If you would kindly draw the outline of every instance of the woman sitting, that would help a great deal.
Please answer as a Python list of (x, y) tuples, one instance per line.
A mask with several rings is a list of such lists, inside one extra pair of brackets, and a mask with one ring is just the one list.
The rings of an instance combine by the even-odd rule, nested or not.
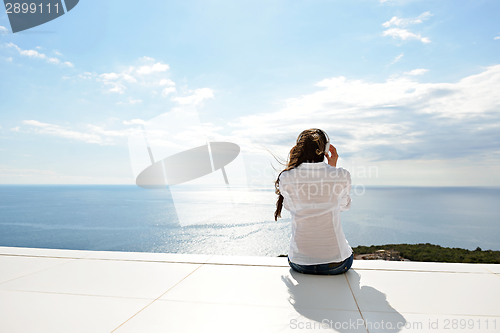
[[(291, 150), (286, 168), (280, 173), (275, 183), (276, 192), (279, 196), (276, 205), (275, 220), (281, 216), (282, 207), (290, 211), (292, 219), (292, 230), (288, 261), (292, 269), (301, 273), (310, 274), (332, 275), (344, 273), (352, 266), (353, 254), (343, 232), (340, 219), (340, 212), (348, 210), (351, 204), (350, 192), (351, 182), (350, 173), (345, 169), (336, 167), (338, 156), (336, 149), (329, 143), (329, 139), (325, 132), (319, 129), (309, 129), (302, 132), (297, 139), (296, 144)], [(326, 156), (328, 163), (323, 162)]]

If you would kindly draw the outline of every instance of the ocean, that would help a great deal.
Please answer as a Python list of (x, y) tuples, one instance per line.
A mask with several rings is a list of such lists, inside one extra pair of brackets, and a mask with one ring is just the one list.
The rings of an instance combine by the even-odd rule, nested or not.
[[(181, 225), (178, 221), (173, 201), (168, 190), (147, 190), (131, 185), (0, 185), (0, 246), (28, 247), (66, 249), (240, 255), (265, 256), (275, 256), (288, 253), (290, 233), (290, 216), (286, 211), (276, 223), (273, 218), (276, 196), (271, 189), (252, 189), (246, 202), (236, 204), (234, 208), (203, 224)], [(500, 250), (500, 187), (412, 187), (366, 186), (364, 190), (353, 191), (351, 209), (341, 214), (343, 229), (351, 246), (396, 243), (430, 243), (448, 247), (458, 247), (472, 250), (478, 248)], [(192, 202), (192, 210), (196, 210), (196, 202)]]

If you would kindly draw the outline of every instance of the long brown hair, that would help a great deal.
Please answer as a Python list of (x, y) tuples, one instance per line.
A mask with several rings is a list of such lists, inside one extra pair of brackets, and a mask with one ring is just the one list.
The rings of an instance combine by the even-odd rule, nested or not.
[(297, 139), (296, 144), (290, 151), (288, 161), (284, 170), (281, 171), (275, 182), (275, 192), (278, 196), (276, 204), (276, 210), (274, 214), (275, 220), (276, 222), (278, 218), (281, 218), (281, 214), (284, 198), (279, 190), (279, 177), (282, 172), (290, 170), (298, 166), (304, 162), (322, 162), (324, 159), (324, 152), (326, 143), (329, 139), (325, 132), (319, 129), (312, 128), (314, 129), (308, 129), (301, 132)]

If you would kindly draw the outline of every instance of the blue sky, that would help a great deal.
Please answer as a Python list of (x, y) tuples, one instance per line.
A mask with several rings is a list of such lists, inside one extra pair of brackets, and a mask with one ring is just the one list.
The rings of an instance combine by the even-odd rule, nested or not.
[[(72, 11), (53, 21), (20, 33), (12, 34), (6, 13), (0, 15), (0, 183), (134, 184), (127, 142), (128, 136), (137, 125), (179, 107), (195, 107), (209, 139), (236, 142), (241, 146), (246, 166), (268, 168), (272, 159), (262, 146), (285, 158), (299, 132), (306, 128), (319, 127), (328, 132), (341, 157), (339, 164), (351, 170), (355, 183), (374, 185), (469, 186), (500, 185), (500, 1), (357, 0), (345, 1), (156, 1), (143, 2), (82, 0)], [(261, 177), (262, 184), (272, 185), (273, 173)]]

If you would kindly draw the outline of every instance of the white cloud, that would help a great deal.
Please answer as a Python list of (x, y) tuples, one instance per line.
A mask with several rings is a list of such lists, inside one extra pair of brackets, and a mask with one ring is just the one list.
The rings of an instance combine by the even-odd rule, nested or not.
[(114, 80), (118, 79), (120, 76), (119, 74), (113, 73), (105, 73), (100, 75), (100, 78), (105, 81)]
[(399, 54), (401, 55), (396, 56), (392, 63), (390, 65), (394, 64), (401, 60), (401, 59), (404, 55), (404, 53)]
[[(422, 23), (425, 19), (426, 20), (433, 15), (429, 12), (425, 12), (415, 18), (399, 18), (396, 16), (392, 17), (389, 21), (384, 22), (382, 25), (388, 29), (383, 32), (383, 36), (391, 36), (394, 38), (400, 38), (403, 40), (408, 40), (415, 39), (419, 40), (424, 43), (431, 43), (430, 39), (427, 37), (423, 37), (419, 34), (412, 33), (406, 29), (401, 29), (410, 25)], [(389, 28), (391, 27), (398, 27), (396, 28)]]
[(0, 26), (0, 33), (3, 33), (1, 34), (6, 33), (8, 32), (8, 29), (2, 26)]
[(143, 124), (142, 125), (146, 124), (146, 121), (145, 121), (141, 119), (133, 119), (129, 121), (123, 121), (123, 124), (128, 125), (139, 125)]
[(140, 66), (136, 71), (137, 73), (141, 75), (145, 75), (153, 73), (163, 72), (168, 70), (169, 69), (169, 65), (168, 64), (164, 64), (160, 62), (157, 63), (150, 66), (144, 65), (146, 66)]
[[(18, 51), (21, 56), (26, 56), (31, 58), (35, 58), (42, 59), (48, 62), (49, 63), (57, 65), (61, 64), (61, 60), (55, 57), (49, 57), (43, 53), (41, 53), (35, 50), (24, 50), (19, 47), (13, 43), (11, 42), (5, 44), (7, 47), (12, 48)], [(73, 67), (73, 64), (69, 62), (63, 62), (62, 65), (70, 67)]]
[[(381, 164), (396, 160), (427, 161), (426, 166), (432, 165), (429, 161), (461, 159), (480, 160), (486, 155), (493, 161), (500, 161), (500, 151), (496, 143), (500, 141), (500, 95), (496, 94), (500, 87), (500, 64), (485, 69), (479, 74), (466, 77), (455, 83), (419, 83), (413, 75), (425, 73), (425, 69), (418, 69), (407, 72), (405, 76), (391, 77), (384, 82), (373, 82), (335, 77), (324, 79), (316, 84), (318, 91), (308, 94), (302, 94), (284, 101), (284, 107), (275, 111), (240, 117), (228, 124), (231, 138), (243, 147), (251, 147), (253, 142), (289, 150), (299, 132), (306, 128), (319, 127), (327, 131), (344, 159), (354, 158), (374, 161)], [(119, 128), (119, 126), (145, 124), (143, 119), (133, 119), (119, 124), (115, 120), (113, 125), (88, 125), (77, 129), (31, 120), (25, 121), (21, 129), (25, 132), (54, 136), (77, 141), (103, 145), (125, 143), (125, 139), (135, 128)], [(171, 98), (182, 105), (196, 105), (208, 98), (214, 98), (214, 92), (208, 88), (194, 90), (189, 96)], [(214, 126), (212, 136), (219, 136), (220, 127)], [(158, 87), (158, 78), (149, 81), (152, 87)], [(111, 74), (108, 79), (118, 78)]]
[(174, 87), (168, 87), (164, 89), (163, 88), (162, 95), (165, 96), (166, 96), (172, 93), (175, 93), (176, 92), (176, 88)]
[(20, 132), (20, 127), (18, 126), (13, 128), (12, 127), (11, 131), (16, 132)]
[(86, 127), (90, 129), (91, 133), (97, 134), (102, 136), (107, 137), (106, 140), (109, 144), (111, 136), (112, 137), (125, 137), (129, 136), (131, 132), (129, 129), (123, 130), (110, 130), (106, 129), (101, 126), (94, 125), (90, 124), (89, 123)]
[(83, 73), (78, 75), (78, 77), (82, 78), (83, 79), (91, 79), (97, 75), (94, 73), (89, 72), (85, 72)]
[(421, 75), (426, 73), (430, 70), (426, 69), (416, 69), (412, 70), (408, 72), (404, 72), (404, 74), (411, 75)]
[[(98, 80), (102, 81), (106, 86), (112, 87), (108, 89), (108, 92), (114, 92), (118, 93), (123, 94), (126, 89), (125, 82), (132, 83), (137, 82), (136, 78), (126, 72), (120, 73), (104, 73), (100, 75)], [(91, 78), (91, 76), (87, 75), (83, 78)]]
[(230, 123), (233, 130), (232, 134), (244, 142), (255, 142), (289, 150), (295, 139), (296, 135), (306, 128), (318, 127), (327, 131), (346, 159), (353, 155), (360, 159), (377, 160), (421, 159), (425, 160), (459, 158), (496, 158), (500, 160), (500, 151), (495, 143), (500, 141), (500, 95), (496, 93), (500, 88), (500, 65), (486, 68), (482, 73), (464, 78), (456, 83), (419, 83), (410, 76), (392, 77), (381, 83), (374, 83), (361, 80), (349, 80), (343, 77), (336, 77), (323, 80), (317, 83), (319, 91), (286, 100), (285, 107), (275, 112), (269, 112), (241, 117)]
[(13, 46), (18, 50), (20, 54), (25, 56), (39, 58), (47, 59), (46, 55), (38, 52), (34, 50), (22, 50), (14, 44), (13, 43), (9, 43), (8, 46)]
[(130, 130), (107, 130), (100, 126), (92, 125), (87, 125), (87, 131), (78, 131), (66, 128), (58, 125), (40, 122), (36, 120), (24, 120), (23, 124), (30, 126), (29, 131), (30, 132), (43, 135), (47, 135), (89, 143), (104, 145), (114, 145), (115, 143), (114, 138), (119, 137), (126, 137), (131, 133)]
[(426, 20), (433, 15), (429, 12), (425, 12), (415, 18), (399, 18), (396, 16), (392, 17), (389, 21), (383, 23), (382, 25), (387, 28), (391, 26), (404, 27), (414, 24), (418, 24), (424, 22), (422, 21)]
[(140, 99), (133, 99), (129, 97), (127, 102), (119, 102), (115, 104), (120, 105), (125, 105), (127, 104), (132, 105), (136, 104), (141, 103), (144, 101)]
[(172, 80), (168, 79), (162, 79), (161, 81), (160, 79), (159, 85), (161, 86), (165, 85), (170, 86), (175, 86), (175, 84)]
[(383, 32), (383, 36), (391, 36), (394, 38), (400, 38), (403, 40), (408, 40), (415, 39), (419, 40), (423, 43), (429, 43), (431, 42), (429, 38), (427, 37), (423, 37), (419, 34), (412, 33), (405, 29), (395, 28), (391, 28)]
[(12, 62), (13, 60), (13, 58), (11, 57), (9, 57), (5, 59), (7, 62)]
[(124, 81), (128, 82), (133, 83), (137, 82), (136, 78), (131, 75), (124, 73), (122, 73), (121, 76)]
[(494, 37), (494, 40), (500, 40), (500, 36), (496, 36), (498, 37)]
[(155, 59), (151, 57), (145, 56), (142, 57), (138, 59), (145, 62), (153, 62)]
[[(148, 87), (149, 86), (156, 86), (160, 85), (175, 86), (175, 84), (172, 80), (164, 79), (159, 80), (154, 74), (157, 74), (165, 71), (169, 69), (169, 65), (161, 62), (156, 62), (155, 64), (145, 65), (137, 67), (133, 66), (129, 66), (120, 72), (116, 72), (104, 73), (99, 75), (86, 72), (78, 76), (84, 79), (90, 79), (96, 75), (97, 79), (103, 83), (107, 92), (111, 92), (123, 94), (131, 84)], [(154, 59), (147, 57), (141, 57), (138, 61), (147, 62), (155, 61)]]
[(123, 84), (117, 83), (112, 83), (112, 88), (111, 88), (108, 90), (109, 92), (123, 94), (126, 88)]
[(56, 58), (52, 58), (54, 57), (50, 58), (47, 58), (47, 62), (55, 64), (59, 64), (60, 62), (60, 60)]
[(162, 90), (162, 95), (165, 96), (169, 95), (176, 92), (175, 84), (176, 83), (169, 79), (161, 79), (159, 83), (160, 86), (168, 86)]
[(211, 98), (214, 98), (213, 90), (209, 88), (199, 88), (201, 89), (196, 89), (192, 95), (183, 97), (174, 97), (170, 99), (182, 105), (199, 105), (203, 100)]

